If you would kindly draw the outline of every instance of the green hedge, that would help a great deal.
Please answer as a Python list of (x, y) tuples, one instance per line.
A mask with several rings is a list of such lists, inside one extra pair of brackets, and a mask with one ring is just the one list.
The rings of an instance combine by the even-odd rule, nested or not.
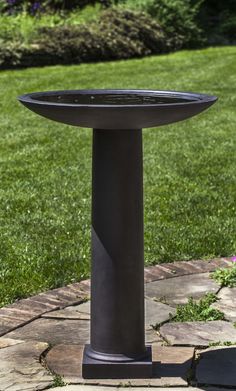
[(192, 4), (192, 0), (154, 0), (146, 2), (146, 11), (162, 25), (168, 40), (171, 46), (171, 48), (175, 50), (181, 48), (195, 48), (203, 45), (205, 41), (202, 31), (198, 24), (197, 19), (202, 1), (203, 0), (196, 0), (196, 4)]
[(102, 13), (98, 23), (93, 23), (89, 25), (73, 26), (61, 26), (50, 28), (43, 28), (39, 30), (39, 38), (32, 44), (27, 46), (5, 43), (0, 46), (0, 69), (21, 67), (38, 66), (61, 64), (78, 64), (82, 62), (87, 62), (102, 61), (116, 59), (124, 59), (143, 56), (165, 52), (169, 50), (169, 44), (165, 36), (163, 31), (157, 22), (145, 14), (124, 10), (108, 9)]

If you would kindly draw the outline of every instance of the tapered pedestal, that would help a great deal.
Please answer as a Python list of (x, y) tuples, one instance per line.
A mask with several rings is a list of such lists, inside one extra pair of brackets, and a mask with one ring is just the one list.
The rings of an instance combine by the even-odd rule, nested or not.
[(143, 236), (143, 191), (142, 158), (142, 130), (108, 130), (94, 129), (93, 134), (93, 161), (92, 184), (92, 263), (91, 286), (91, 344), (84, 349), (83, 376), (87, 378), (112, 378), (151, 377), (151, 351), (145, 347), (144, 312), (144, 259)]

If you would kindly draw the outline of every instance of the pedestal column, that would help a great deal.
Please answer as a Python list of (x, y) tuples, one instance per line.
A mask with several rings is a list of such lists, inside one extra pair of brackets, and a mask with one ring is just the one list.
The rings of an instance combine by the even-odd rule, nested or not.
[[(84, 377), (103, 377), (102, 373), (104, 369), (107, 377), (147, 377), (147, 358), (151, 353), (145, 346), (144, 313), (144, 257), (143, 234), (143, 181), (142, 158), (142, 130), (109, 130), (93, 129), (93, 136), (92, 199), (92, 262), (91, 285), (91, 345), (86, 347), (85, 354), (95, 364), (89, 374), (89, 365), (85, 365), (83, 373)], [(140, 363), (144, 365), (145, 370), (140, 368)], [(133, 364), (137, 364), (136, 370)], [(148, 370), (150, 376), (150, 364)]]

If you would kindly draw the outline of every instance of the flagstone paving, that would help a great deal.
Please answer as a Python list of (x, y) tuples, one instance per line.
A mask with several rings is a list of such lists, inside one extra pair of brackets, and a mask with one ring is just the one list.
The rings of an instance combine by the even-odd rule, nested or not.
[(53, 384), (53, 376), (41, 364), (39, 359), (49, 346), (47, 343), (43, 342), (30, 341), (26, 342), (17, 340), (13, 341), (9, 339), (7, 341), (1, 340), (0, 357), (0, 390), (9, 390), (13, 391), (24, 390), (43, 390)]
[(7, 334), (7, 337), (15, 339), (31, 340), (44, 341), (52, 345), (58, 344), (62, 341), (65, 343), (78, 343), (85, 344), (89, 339), (89, 322), (86, 320), (57, 319), (50, 319), (40, 318), (29, 323)]
[[(89, 299), (90, 281), (88, 280), (55, 289), (15, 303), (0, 309), (0, 391), (44, 390), (66, 382), (75, 384), (53, 389), (69, 391), (95, 391), (126, 390), (128, 385), (130, 390), (140, 391), (150, 390), (150, 387), (158, 387), (159, 391), (163, 390), (180, 391), (194, 391), (203, 390), (214, 391), (230, 389), (236, 389), (236, 329), (233, 324), (236, 320), (236, 288), (222, 288), (210, 278), (210, 272), (220, 267), (229, 267), (233, 264), (230, 259), (223, 258), (207, 261), (174, 262), (170, 264), (158, 265), (145, 268), (146, 316), (145, 322), (146, 334), (146, 343), (152, 345), (153, 355), (153, 375), (152, 379), (84, 380), (81, 375), (81, 367), (83, 344), (89, 341), (90, 317), (90, 303)], [(190, 296), (198, 299), (210, 292), (216, 293), (219, 300), (211, 306), (221, 310), (225, 315), (225, 320), (206, 322), (170, 322), (170, 315), (175, 316), (177, 304), (185, 304)]]
[(194, 299), (198, 299), (207, 293), (217, 293), (219, 289), (219, 285), (213, 280), (209, 278), (209, 273), (201, 273), (199, 274), (176, 277), (166, 280), (150, 282), (146, 287), (146, 296), (160, 300), (164, 301), (167, 304), (174, 306), (187, 303), (189, 297), (193, 297)]
[(191, 367), (194, 354), (194, 349), (189, 347), (171, 347), (161, 346), (154, 344), (152, 345), (153, 367), (153, 379), (134, 379), (130, 380), (124, 379), (117, 379), (84, 380), (82, 377), (82, 366), (81, 364), (82, 360), (83, 346), (79, 345), (66, 345), (57, 345), (51, 349), (46, 358), (47, 366), (55, 373), (59, 373), (63, 378), (66, 383), (98, 384), (103, 385), (109, 385), (116, 386), (129, 383), (135, 386), (163, 386), (167, 385), (174, 386), (188, 386), (187, 377)]
[(160, 333), (163, 338), (171, 345), (184, 346), (196, 346), (207, 347), (209, 344), (214, 343), (221, 341), (222, 343), (231, 341), (236, 343), (236, 329), (233, 324), (225, 321), (213, 321), (209, 322), (201, 322), (167, 323), (163, 325), (160, 329)]

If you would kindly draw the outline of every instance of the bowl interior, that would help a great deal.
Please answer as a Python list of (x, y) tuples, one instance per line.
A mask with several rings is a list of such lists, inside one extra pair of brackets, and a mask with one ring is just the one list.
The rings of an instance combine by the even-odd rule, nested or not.
[(192, 95), (182, 94), (168, 93), (149, 93), (145, 92), (141, 93), (140, 92), (120, 93), (93, 93), (65, 92), (54, 92), (56, 93), (34, 94), (31, 95), (31, 99), (38, 101), (56, 103), (72, 104), (85, 105), (117, 105), (121, 106), (134, 105), (154, 105), (182, 103), (188, 102), (192, 102), (201, 99)]

